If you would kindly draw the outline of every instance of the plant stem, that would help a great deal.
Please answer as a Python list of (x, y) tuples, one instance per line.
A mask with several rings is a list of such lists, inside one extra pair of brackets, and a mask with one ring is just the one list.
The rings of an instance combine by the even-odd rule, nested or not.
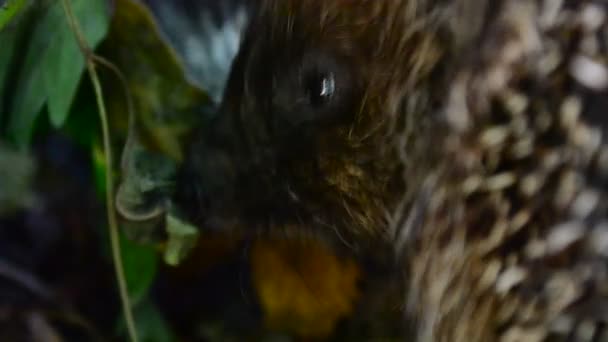
[(119, 232), (115, 213), (113, 200), (114, 196), (113, 164), (112, 150), (111, 146), (109, 128), (102, 89), (96, 69), (95, 64), (95, 59), (85, 39), (73, 13), (69, 0), (62, 0), (62, 4), (71, 28), (74, 33), (79, 46), (85, 58), (89, 75), (94, 88), (97, 105), (101, 123), (105, 155), (106, 169), (106, 207), (108, 222), (111, 247), (114, 266), (124, 316), (128, 333), (132, 342), (137, 342), (138, 338), (133, 315), (131, 308), (123, 266), (119, 237)]

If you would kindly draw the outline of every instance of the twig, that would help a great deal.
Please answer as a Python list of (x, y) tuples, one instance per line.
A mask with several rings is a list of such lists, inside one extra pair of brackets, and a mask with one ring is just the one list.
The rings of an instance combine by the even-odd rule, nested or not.
[(17, 283), (26, 288), (30, 291), (35, 294), (42, 299), (46, 301), (51, 301), (54, 296), (51, 290), (39, 281), (35, 276), (28, 272), (21, 270), (14, 265), (6, 261), (0, 259), (0, 277), (6, 278), (11, 280)]
[(60, 309), (54, 311), (48, 310), (43, 310), (47, 316), (61, 318), (67, 322), (80, 327), (84, 329), (94, 341), (104, 341), (100, 334), (93, 325), (71, 308), (70, 305), (66, 305), (59, 302), (57, 296), (52, 289), (47, 286), (33, 274), (18, 267), (7, 260), (0, 259), (0, 277), (5, 278), (21, 286), (33, 294), (46, 304), (52, 304)]
[(109, 225), (110, 236), (115, 269), (122, 304), (128, 331), (132, 342), (138, 341), (133, 315), (131, 308), (123, 266), (119, 238), (118, 227), (113, 204), (114, 193), (113, 188), (113, 178), (112, 174), (113, 166), (109, 130), (101, 86), (98, 77), (94, 62), (90, 61), (87, 64), (90, 77), (94, 87), (101, 121), (106, 163), (107, 167), (105, 175), (106, 177), (106, 207)]
[(111, 244), (112, 254), (117, 281), (127, 329), (131, 341), (136, 342), (138, 339), (125, 278), (120, 248), (118, 227), (113, 205), (114, 191), (113, 186), (114, 182), (112, 174), (113, 170), (113, 161), (109, 129), (105, 105), (103, 98), (103, 93), (95, 66), (95, 58), (85, 39), (73, 13), (69, 0), (62, 0), (62, 4), (70, 26), (76, 37), (79, 46), (86, 60), (86, 63), (90, 78), (93, 85), (101, 123), (105, 154), (106, 170), (106, 206)]

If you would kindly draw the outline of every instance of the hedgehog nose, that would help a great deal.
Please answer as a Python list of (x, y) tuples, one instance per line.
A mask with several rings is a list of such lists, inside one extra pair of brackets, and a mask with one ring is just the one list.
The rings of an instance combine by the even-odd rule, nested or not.
[(185, 216), (184, 218), (194, 224), (199, 225), (205, 214), (209, 209), (209, 201), (210, 197), (207, 193), (202, 191), (202, 188), (195, 169), (193, 163), (187, 160), (183, 166), (179, 169), (173, 200), (180, 212)]
[(226, 116), (221, 116), (216, 118), (201, 129), (191, 145), (185, 160), (178, 171), (177, 182), (174, 197), (174, 201), (187, 219), (197, 225), (202, 227), (211, 213), (224, 202), (233, 192), (236, 175), (237, 161), (234, 155), (234, 134), (231, 129), (230, 118)]
[(197, 217), (203, 216), (209, 211), (221, 200), (233, 192), (237, 169), (236, 171), (237, 164), (235, 158), (225, 149), (207, 140), (209, 139), (204, 139), (199, 143), (195, 144), (192, 148), (186, 160), (179, 170), (176, 191), (176, 201), (180, 206), (190, 208), (186, 211)]

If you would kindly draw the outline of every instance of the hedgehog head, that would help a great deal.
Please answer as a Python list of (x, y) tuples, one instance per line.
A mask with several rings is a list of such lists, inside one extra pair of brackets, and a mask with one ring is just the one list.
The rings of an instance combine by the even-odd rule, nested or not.
[(364, 1), (268, 0), (259, 2), (234, 63), (219, 113), (193, 142), (181, 175), (177, 198), (192, 220), (204, 228), (313, 232), (338, 237), (345, 242), (354, 240), (364, 243), (378, 239), (385, 240), (391, 214), (401, 202), (408, 186), (403, 176), (404, 164), (395, 140), (411, 145), (405, 154), (428, 154), (433, 148), (423, 147), (422, 143), (411, 143), (420, 130), (431, 130), (431, 116), (425, 117), (425, 109), (434, 104), (430, 80), (443, 77), (438, 62), (450, 54), (447, 43), (451, 25), (441, 6), (432, 6), (422, 1)]

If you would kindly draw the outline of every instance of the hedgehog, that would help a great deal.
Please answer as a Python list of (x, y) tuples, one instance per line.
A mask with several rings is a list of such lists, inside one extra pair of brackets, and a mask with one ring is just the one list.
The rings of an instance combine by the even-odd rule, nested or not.
[(406, 312), (416, 323), (416, 338), (421, 341), (608, 341), (608, 226), (607, 211), (608, 149), (603, 138), (605, 127), (604, 108), (608, 108), (608, 38), (607, 5), (604, 1), (500, 0), (259, 0), (229, 77), (218, 115), (192, 139), (187, 158), (181, 168), (175, 198), (188, 218), (203, 229), (318, 235), (360, 252), (391, 247), (405, 279)]

